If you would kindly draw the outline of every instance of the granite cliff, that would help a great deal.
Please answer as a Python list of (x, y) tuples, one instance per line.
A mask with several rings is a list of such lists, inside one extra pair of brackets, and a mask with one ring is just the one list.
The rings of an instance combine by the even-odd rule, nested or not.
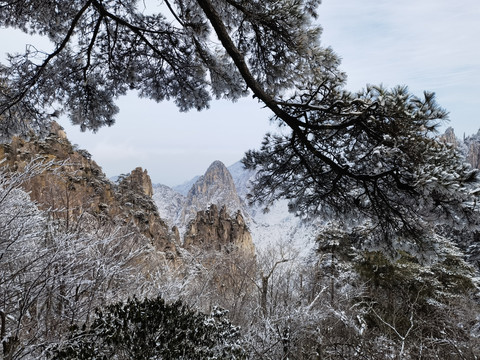
[(225, 251), (229, 251), (233, 248), (241, 250), (247, 254), (253, 255), (255, 251), (250, 233), (242, 215), (239, 210), (234, 216), (230, 216), (225, 205), (219, 210), (216, 205), (211, 205), (208, 209), (197, 212), (196, 218), (188, 223), (187, 231), (184, 237), (184, 246), (187, 250), (192, 247), (200, 248), (208, 250)]
[(479, 132), (475, 135), (469, 137), (464, 140), (464, 142), (466, 149), (466, 158), (469, 163), (474, 167), (480, 169), (480, 129)]
[[(153, 187), (147, 171), (138, 167), (128, 174), (119, 176), (116, 182), (109, 181), (89, 153), (71, 144), (62, 128), (53, 122), (49, 135), (41, 139), (32, 135), (28, 140), (14, 136), (9, 143), (0, 144), (0, 160), (13, 171), (21, 170), (33, 161), (48, 164), (45, 170), (31, 178), (24, 187), (43, 210), (56, 210), (52, 212), (57, 222), (68, 229), (92, 218), (103, 226), (120, 227), (133, 236), (137, 236), (167, 259), (179, 259), (181, 246), (220, 250), (226, 250), (234, 246), (249, 254), (254, 254), (252, 239), (243, 216), (239, 211), (244, 206), (236, 191), (232, 176), (221, 162), (214, 162), (204, 175), (195, 182), (186, 197), (167, 187), (159, 185)], [(181, 219), (183, 240), (178, 228)], [(157, 199), (160, 188), (163, 192), (162, 199)]]
[(132, 235), (141, 237), (157, 251), (164, 254), (166, 258), (172, 259), (176, 257), (176, 240), (175, 233), (170, 231), (167, 225), (160, 217), (152, 197), (153, 192), (151, 182), (147, 172), (139, 168), (123, 178), (116, 184), (107, 179), (101, 168), (91, 158), (90, 154), (84, 150), (79, 150), (69, 142), (62, 128), (54, 122), (49, 135), (42, 139), (32, 136), (28, 140), (17, 137), (12, 138), (10, 142), (0, 145), (0, 159), (4, 159), (3, 166), (7, 165), (12, 171), (21, 170), (33, 161), (49, 164), (45, 170), (36, 175), (24, 184), (25, 189), (43, 210), (56, 209), (52, 214), (67, 229), (88, 218), (94, 219), (105, 226), (109, 225), (127, 228)]
[(208, 168), (203, 176), (199, 177), (190, 189), (185, 199), (179, 220), (182, 223), (187, 223), (194, 218), (196, 213), (204, 210), (213, 204), (226, 207), (227, 211), (234, 212), (245, 209), (245, 205), (237, 193), (232, 176), (224, 164), (219, 161), (214, 161)]
[(232, 247), (236, 247), (249, 254), (254, 254), (254, 247), (251, 235), (247, 225), (244, 214), (248, 214), (245, 203), (238, 194), (231, 174), (222, 162), (216, 161), (209, 166), (204, 175), (197, 177), (191, 183), (189, 191), (184, 195), (164, 185), (155, 185), (153, 197), (162, 217), (179, 230), (179, 236), (183, 238), (183, 246), (188, 249), (192, 247), (215, 250), (227, 250)]

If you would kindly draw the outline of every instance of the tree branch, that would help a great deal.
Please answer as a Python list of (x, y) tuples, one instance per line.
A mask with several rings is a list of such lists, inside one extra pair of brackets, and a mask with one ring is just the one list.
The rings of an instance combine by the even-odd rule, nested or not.
[(39, 67), (37, 71), (33, 77), (28, 81), (24, 90), (19, 94), (15, 96), (12, 100), (8, 102), (7, 106), (1, 110), (0, 115), (3, 114), (21, 101), (25, 97), (28, 92), (35, 84), (51, 60), (61, 53), (66, 46), (70, 40), (79, 21), (82, 16), (90, 6), (92, 4), (92, 0), (89, 0), (80, 10), (76, 15), (73, 20), (65, 37), (55, 51), (48, 55), (44, 61)]

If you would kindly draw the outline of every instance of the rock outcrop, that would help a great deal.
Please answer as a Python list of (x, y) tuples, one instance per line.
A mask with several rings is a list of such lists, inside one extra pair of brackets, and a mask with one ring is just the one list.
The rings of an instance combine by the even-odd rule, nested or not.
[(217, 205), (212, 205), (206, 210), (197, 212), (196, 218), (189, 223), (184, 239), (184, 247), (187, 248), (195, 247), (207, 250), (228, 251), (235, 249), (241, 250), (246, 254), (253, 255), (255, 250), (250, 233), (242, 215), (239, 211), (232, 217), (228, 214), (226, 206), (222, 206), (219, 211)]
[(139, 167), (120, 180), (117, 187), (117, 204), (122, 210), (119, 215), (123, 217), (124, 222), (133, 222), (143, 235), (147, 237), (155, 247), (165, 252), (169, 258), (175, 257), (176, 247), (180, 240), (177, 233), (169, 231), (168, 226), (165, 222), (159, 215), (157, 208), (153, 199), (153, 190), (151, 180), (146, 170)]
[(123, 178), (121, 182), (125, 184), (129, 188), (133, 190), (138, 193), (142, 193), (146, 196), (152, 198), (153, 194), (153, 189), (151, 180), (148, 174), (147, 170), (144, 170), (140, 167), (135, 168), (127, 177)]
[(3, 165), (8, 165), (12, 171), (20, 171), (33, 162), (48, 164), (44, 170), (31, 178), (24, 186), (34, 200), (45, 210), (59, 209), (52, 214), (58, 217), (58, 221), (66, 227), (77, 226), (79, 221), (89, 217), (104, 224), (127, 227), (133, 236), (144, 237), (157, 250), (164, 253), (168, 259), (176, 256), (175, 234), (169, 231), (168, 227), (160, 217), (152, 197), (153, 192), (151, 181), (146, 171), (138, 168), (122, 179), (118, 185), (107, 179), (102, 170), (92, 159), (88, 152), (77, 149), (70, 143), (61, 127), (53, 122), (50, 134), (44, 140), (33, 136), (28, 140), (15, 137), (8, 143), (0, 145), (0, 159), (4, 159)]
[(472, 139), (468, 138), (466, 140), (467, 151), (466, 158), (469, 163), (474, 167), (478, 169), (480, 169), (480, 130), (479, 132), (476, 137), (477, 138)]
[(190, 190), (184, 195), (164, 185), (154, 185), (154, 199), (163, 217), (169, 220), (183, 239), (183, 246), (188, 249), (194, 247), (206, 250), (227, 251), (233, 248), (238, 249), (249, 255), (254, 255), (254, 247), (252, 239), (244, 214), (248, 214), (243, 200), (239, 197), (231, 174), (222, 162), (216, 160), (209, 167), (203, 176), (197, 177), (191, 184)]
[(444, 142), (445, 143), (453, 145), (454, 147), (458, 147), (459, 144), (453, 129), (454, 128), (450, 127), (446, 129), (445, 133), (440, 136), (440, 140)]

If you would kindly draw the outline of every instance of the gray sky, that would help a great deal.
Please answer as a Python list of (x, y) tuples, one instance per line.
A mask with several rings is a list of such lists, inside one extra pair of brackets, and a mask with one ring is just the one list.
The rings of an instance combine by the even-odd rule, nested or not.
[[(440, 104), (450, 112), (451, 121), (447, 126), (453, 126), (458, 136), (475, 134), (480, 128), (478, 111), (480, 92), (480, 0), (406, 0), (402, 1), (382, 0), (323, 0), (319, 13), (319, 20), (324, 29), (322, 40), (323, 46), (331, 46), (342, 59), (342, 69), (349, 75), (348, 89), (358, 90), (368, 84), (383, 84), (388, 87), (407, 84), (413, 93), (421, 95), (424, 90), (434, 91)], [(139, 99), (133, 93), (119, 100), (120, 112), (113, 127), (100, 129), (96, 134), (82, 133), (76, 128), (72, 128), (64, 118), (61, 123), (71, 141), (90, 152), (109, 177), (128, 172), (139, 166), (147, 169), (154, 183), (176, 185), (204, 172), (211, 162), (218, 159), (228, 166), (241, 159), (247, 149), (258, 148), (265, 133), (270, 129), (268, 112), (250, 97), (236, 103), (212, 102), (211, 109), (201, 112), (179, 113), (173, 104)], [(10, 42), (2, 36), (0, 52), (24, 50), (24, 43), (18, 38)]]

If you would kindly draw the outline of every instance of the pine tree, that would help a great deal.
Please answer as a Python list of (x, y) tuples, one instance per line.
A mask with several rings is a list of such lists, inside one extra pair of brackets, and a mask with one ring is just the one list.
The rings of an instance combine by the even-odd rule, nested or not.
[(0, 67), (0, 134), (6, 136), (25, 131), (25, 121), (38, 132), (46, 131), (49, 119), (56, 110), (66, 111), (72, 122), (82, 128), (95, 130), (104, 125), (112, 125), (117, 111), (115, 100), (131, 89), (137, 90), (140, 96), (159, 101), (174, 100), (181, 111), (206, 108), (212, 98), (236, 99), (251, 94), (272, 111), (273, 120), (286, 129), (281, 135), (267, 135), (262, 150), (247, 153), (244, 163), (248, 168), (259, 168), (253, 199), (268, 202), (280, 197), (291, 199), (292, 211), (301, 213), (334, 212), (370, 219), (385, 239), (392, 233), (414, 233), (425, 227), (429, 218), (439, 217), (446, 221), (457, 220), (462, 224), (477, 219), (470, 185), (477, 183), (476, 172), (462, 166), (462, 160), (450, 149), (443, 148), (431, 137), (439, 123), (447, 118), (447, 112), (435, 103), (434, 93), (425, 92), (423, 97), (412, 96), (404, 86), (388, 90), (373, 85), (357, 94), (344, 90), (346, 75), (339, 70), (339, 58), (331, 49), (320, 47), (320, 26), (314, 24), (319, 0), (189, 0), (165, 1), (160, 10), (144, 11), (143, 3), (133, 0), (47, 2), (0, 0), (0, 26), (18, 28), (27, 32), (47, 36), (53, 45), (53, 50), (45, 53), (28, 46), (26, 53), (9, 57), (9, 65)]
[(216, 308), (209, 316), (191, 310), (179, 301), (168, 304), (162, 298), (144, 299), (143, 301), (133, 298), (124, 303), (111, 304), (104, 309), (97, 309), (95, 318), (91, 324), (85, 326), (81, 329), (73, 329), (69, 341), (52, 351), (51, 359), (65, 359), (191, 359), (242, 359), (243, 353), (239, 331), (225, 317), (225, 312)]
[(440, 119), (446, 118), (446, 112), (436, 104), (433, 93), (425, 93), (423, 98), (414, 97), (405, 87), (398, 87), (391, 90), (372, 86), (357, 95), (342, 90), (336, 93), (322, 84), (316, 94), (298, 93), (284, 106), (305, 122), (302, 130), (285, 131), (278, 135), (267, 135), (260, 150), (248, 152), (243, 160), (245, 167), (258, 170), (251, 200), (260, 202), (266, 206), (279, 197), (290, 199), (290, 210), (302, 216), (322, 215), (328, 218), (338, 218), (351, 227), (368, 224), (372, 237), (390, 248), (399, 235), (420, 240), (419, 234), (430, 231), (434, 225), (445, 223), (461, 226), (465, 224), (478, 225), (478, 208), (474, 191), (478, 185), (478, 170), (471, 168), (456, 149), (435, 139), (435, 131)]

